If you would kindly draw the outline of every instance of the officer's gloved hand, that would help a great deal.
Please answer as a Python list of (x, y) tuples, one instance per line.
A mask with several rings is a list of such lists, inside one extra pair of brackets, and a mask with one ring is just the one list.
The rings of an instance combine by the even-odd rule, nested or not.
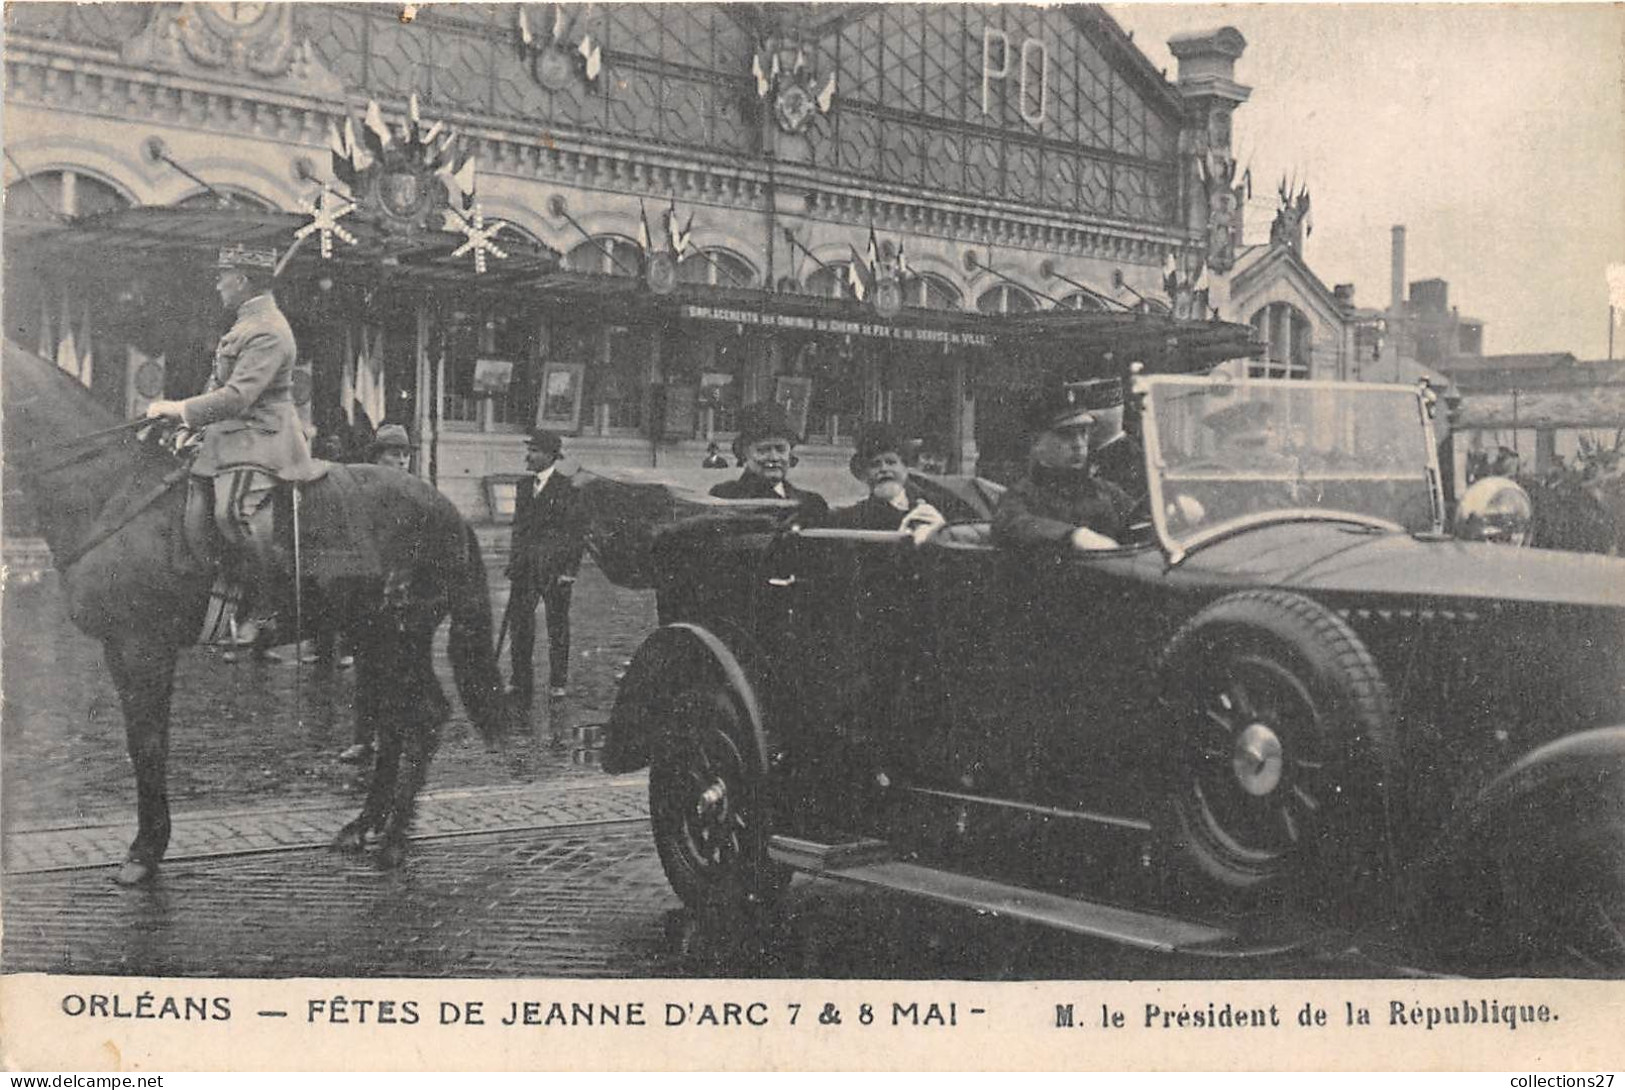
[(1085, 527), (1078, 527), (1073, 532), (1070, 540), (1072, 548), (1079, 551), (1091, 551), (1115, 549), (1119, 547), (1119, 543), (1107, 536)]
[(162, 419), (176, 423), (183, 423), (184, 416), (182, 403), (178, 401), (159, 399), (151, 402), (147, 408), (146, 415), (149, 419)]

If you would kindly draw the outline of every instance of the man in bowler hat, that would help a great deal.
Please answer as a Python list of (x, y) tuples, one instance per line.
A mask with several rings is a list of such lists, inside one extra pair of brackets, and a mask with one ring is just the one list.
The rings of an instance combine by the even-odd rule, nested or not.
[(708, 493), (718, 498), (741, 499), (789, 499), (801, 503), (801, 515), (809, 521), (821, 521), (828, 513), (827, 502), (817, 493), (797, 488), (785, 479), (793, 462), (792, 451), (800, 439), (781, 406), (770, 401), (743, 406), (738, 417), (739, 430), (734, 443), (734, 453), (745, 469), (739, 478), (717, 484)]
[(1030, 475), (1007, 492), (995, 510), (992, 526), (995, 543), (1007, 547), (1049, 547), (1084, 551), (1116, 548), (1125, 532), (1132, 503), (1119, 486), (1090, 475), (1089, 434), (1097, 418), (1084, 406), (1090, 392), (1083, 383), (1068, 383), (1059, 390), (1043, 392), (1029, 405), (1026, 422), (1032, 437)]
[(569, 614), (573, 588), (586, 542), (586, 512), (570, 479), (559, 472), (557, 465), (563, 454), (560, 436), (538, 428), (527, 438), (525, 466), (531, 476), (519, 482), (512, 534), (512, 557), (506, 573), (511, 581), (510, 619), (512, 668), (509, 693), (527, 707), (533, 696), (533, 654), (535, 635), (535, 611), (539, 603), (545, 607), (549, 646), (549, 685), (552, 696), (564, 696), (568, 679), (570, 644)]
[(410, 469), (411, 457), (415, 446), (406, 427), (399, 424), (386, 423), (381, 426), (369, 447), (368, 456), (371, 463), (405, 471)]

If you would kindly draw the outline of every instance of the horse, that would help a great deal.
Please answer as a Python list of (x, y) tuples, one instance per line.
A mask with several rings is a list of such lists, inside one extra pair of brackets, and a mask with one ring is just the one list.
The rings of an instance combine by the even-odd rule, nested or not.
[[(128, 887), (153, 882), (168, 845), (171, 826), (166, 781), (171, 697), (178, 654), (200, 636), (218, 566), (186, 532), (187, 462), (137, 422), (120, 422), (77, 381), (7, 340), (3, 354), (5, 463), (12, 481), (20, 484), (52, 554), (73, 624), (103, 645), (105, 663), (117, 690), (136, 779), (138, 830), (114, 879)], [(375, 840), (380, 864), (392, 868), (402, 863), (416, 800), (450, 706), (432, 670), (431, 645), (435, 631), (450, 614), (449, 652), (457, 691), (477, 731), (489, 745), (499, 740), (511, 716), (492, 645), (492, 613), (478, 541), (455, 507), (430, 485), (404, 472), (373, 466), (333, 466), (323, 480), (302, 486), (309, 497), (315, 489), (344, 487), (350, 526), (376, 559), (369, 571), (307, 588), (355, 639), (357, 730), (375, 731), (378, 743), (371, 785), (360, 813), (333, 840), (337, 849), (359, 851)], [(312, 518), (334, 504), (310, 504)]]

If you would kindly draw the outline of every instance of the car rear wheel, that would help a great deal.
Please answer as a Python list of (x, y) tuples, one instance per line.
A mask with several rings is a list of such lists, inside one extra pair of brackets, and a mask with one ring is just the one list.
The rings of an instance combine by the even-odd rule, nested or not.
[(748, 741), (748, 729), (731, 695), (717, 686), (680, 691), (670, 702), (668, 728), (657, 744), (650, 772), (651, 818), (658, 855), (671, 885), (685, 905), (697, 913), (729, 913), (772, 907), (788, 884), (791, 872), (768, 861), (766, 849), (768, 832), (762, 778)]
[(1239, 907), (1267, 893), (1293, 897), (1318, 910), (1366, 906), (1389, 872), (1388, 787), (1397, 759), (1386, 688), (1368, 650), (1340, 616), (1307, 597), (1280, 591), (1249, 591), (1227, 596), (1203, 610), (1176, 634), (1164, 654), (1164, 697), (1173, 733), (1168, 801), (1180, 852), (1204, 895)]

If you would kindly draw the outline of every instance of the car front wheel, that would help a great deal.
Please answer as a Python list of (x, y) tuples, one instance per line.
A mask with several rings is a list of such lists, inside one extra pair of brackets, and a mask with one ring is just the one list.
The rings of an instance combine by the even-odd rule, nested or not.
[(718, 687), (680, 691), (670, 702), (668, 728), (657, 744), (650, 772), (651, 819), (658, 855), (671, 885), (686, 906), (697, 913), (722, 914), (772, 907), (788, 883), (791, 872), (768, 861), (766, 850), (768, 832), (762, 778), (748, 743), (748, 729), (731, 695)]
[(1384, 885), (1390, 859), (1388, 789), (1396, 759), (1387, 691), (1370, 653), (1342, 617), (1309, 598), (1281, 591), (1247, 591), (1225, 597), (1200, 612), (1176, 634), (1164, 653), (1163, 695), (1173, 736), (1168, 773), (1171, 820), (1198, 898), (1243, 908), (1267, 894), (1288, 897), (1318, 911), (1362, 909)]

